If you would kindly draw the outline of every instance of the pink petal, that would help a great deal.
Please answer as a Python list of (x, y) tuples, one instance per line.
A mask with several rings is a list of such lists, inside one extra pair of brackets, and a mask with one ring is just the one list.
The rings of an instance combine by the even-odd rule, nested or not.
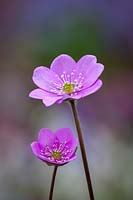
[(48, 92), (41, 89), (36, 89), (32, 91), (29, 95), (31, 97), (37, 99), (42, 99), (43, 101), (43, 102), (47, 107), (52, 105), (52, 104), (56, 103), (56, 101), (60, 100), (64, 97), (55, 94), (53, 93)]
[(51, 87), (50, 88), (51, 82), (51, 81), (55, 83), (55, 84), (59, 84), (61, 83), (59, 79), (56, 78), (56, 74), (48, 68), (46, 67), (41, 66), (39, 67), (38, 67), (34, 70), (33, 75), (33, 82), (39, 87), (47, 91), (50, 91)]
[(48, 157), (42, 156), (41, 154), (37, 157), (40, 159), (42, 159), (40, 160), (47, 163), (56, 164), (47, 158)]
[(71, 96), (67, 94), (63, 94), (62, 98), (60, 99), (55, 103), (60, 104), (65, 100), (71, 98)]
[(87, 96), (95, 92), (99, 89), (100, 89), (102, 85), (102, 82), (99, 78), (92, 86), (87, 88), (87, 89), (82, 90), (79, 92), (78, 93), (78, 94), (73, 96), (72, 98), (75, 99), (79, 99), (83, 97)]
[(47, 106), (47, 107), (52, 105), (53, 104), (57, 102), (61, 99), (62, 99), (62, 96), (60, 96), (52, 94), (48, 93), (50, 94), (47, 94), (43, 99), (43, 104), (44, 102), (45, 106)]
[(41, 89), (36, 89), (32, 91), (31, 91), (29, 95), (31, 97), (37, 99), (44, 99), (47, 94), (48, 93)]
[(97, 61), (96, 57), (92, 55), (84, 55), (86, 56), (81, 57), (79, 61), (77, 62), (77, 66), (79, 73), (81, 73), (79, 72), (85, 73), (89, 70), (93, 63), (94, 65)]
[(43, 146), (49, 145), (49, 146), (53, 145), (54, 140), (55, 136), (55, 135), (50, 129), (46, 128), (42, 128), (39, 132), (38, 137), (38, 142)]
[(74, 152), (77, 146), (78, 141), (76, 137), (73, 135), (72, 131), (68, 128), (62, 128), (58, 130), (57, 130), (55, 134), (57, 138), (58, 138), (60, 142), (67, 142), (70, 148), (71, 148)]
[(59, 56), (54, 59), (51, 65), (50, 69), (60, 76), (61, 76), (62, 73), (65, 72), (68, 74), (70, 74), (72, 70), (75, 66), (76, 63), (73, 59), (73, 58), (68, 55), (64, 54), (63, 54)]
[(77, 157), (78, 156), (74, 154), (69, 160), (69, 162), (76, 159)]
[(104, 69), (104, 65), (99, 63), (95, 63), (97, 64), (92, 64), (92, 65), (88, 71), (86, 72), (84, 82), (84, 87), (88, 87), (94, 83), (95, 83), (95, 82), (99, 77), (103, 71)]
[(40, 147), (38, 142), (32, 142), (31, 146), (32, 150), (36, 157), (37, 155), (37, 158), (40, 154)]
[(73, 154), (73, 156), (72, 156), (67, 160), (63, 162), (63, 161), (59, 164), (62, 165), (69, 163), (71, 161), (75, 160), (77, 157), (77, 155)]
[(50, 163), (54, 165), (60, 165), (58, 166), (66, 164), (71, 161), (76, 159), (78, 157), (75, 155), (71, 157), (71, 158), (66, 161), (59, 161), (49, 160), (47, 157), (39, 155), (38, 158), (45, 162)]
[(104, 66), (102, 64), (98, 63), (96, 63), (97, 61), (96, 57), (92, 55), (85, 55), (87, 56), (83, 56), (77, 63), (78, 73), (82, 73), (82, 74), (84, 78), (84, 82), (83, 82), (86, 86), (87, 87), (88, 87), (94, 83), (98, 78), (100, 76), (104, 69)]

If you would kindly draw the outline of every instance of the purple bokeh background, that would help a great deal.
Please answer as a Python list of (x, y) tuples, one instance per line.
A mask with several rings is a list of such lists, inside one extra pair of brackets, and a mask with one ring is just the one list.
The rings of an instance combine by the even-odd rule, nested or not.
[[(133, 186), (133, 137), (132, 133), (133, 127), (132, 123), (133, 119), (133, 103), (132, 87), (133, 81), (132, 77), (133, 49), (133, 14), (132, 10), (133, 6), (133, 2), (129, 0), (125, 1), (93, 0), (73, 0), (37, 1), (33, 0), (21, 1), (2, 1), (0, 3), (0, 21), (1, 25), (0, 34), (0, 83), (1, 87), (0, 122), (0, 199), (5, 200), (30, 200), (40, 200), (48, 198), (48, 194), (51, 176), (53, 168), (49, 168), (34, 157), (30, 148), (30, 143), (36, 139), (38, 131), (41, 127), (47, 127), (55, 130), (61, 127), (70, 127), (76, 136), (76, 132), (73, 122), (71, 111), (67, 103), (46, 108), (40, 101), (34, 100), (28, 97), (29, 92), (35, 87), (31, 79), (33, 70), (36, 66), (41, 65), (49, 66), (54, 57), (62, 53), (70, 54), (73, 58), (77, 60), (85, 54), (93, 54), (97, 56), (99, 61), (105, 65), (105, 70), (101, 78), (104, 83), (103, 87), (96, 93), (81, 100), (77, 104), (82, 127), (84, 134), (86, 148), (96, 199), (103, 200), (123, 200), (121, 199), (131, 200), (133, 197), (132, 184)], [(80, 151), (78, 148), (78, 159), (72, 163), (60, 168), (57, 177), (54, 198), (56, 200), (88, 199), (87, 189), (81, 160)]]

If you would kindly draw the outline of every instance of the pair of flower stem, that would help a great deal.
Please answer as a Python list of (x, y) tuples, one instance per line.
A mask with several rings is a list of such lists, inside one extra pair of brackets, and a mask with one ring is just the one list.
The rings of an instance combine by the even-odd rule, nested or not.
[[(76, 105), (74, 100), (69, 100), (71, 106), (74, 119), (78, 135), (79, 142), (81, 151), (82, 159), (85, 173), (86, 177), (87, 184), (89, 193), (90, 200), (94, 200), (93, 188), (92, 186), (91, 179), (90, 175), (89, 168), (88, 164), (87, 159), (85, 148), (84, 142), (83, 139), (82, 131), (81, 130), (80, 123), (77, 110)], [(55, 165), (52, 178), (51, 187), (50, 186), (49, 200), (52, 200), (53, 198), (53, 192), (54, 188), (55, 180), (56, 175), (58, 166), (56, 165)]]

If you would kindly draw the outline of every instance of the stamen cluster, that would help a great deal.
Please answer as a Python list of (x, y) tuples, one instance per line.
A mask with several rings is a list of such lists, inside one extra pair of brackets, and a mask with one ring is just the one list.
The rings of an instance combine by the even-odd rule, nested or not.
[(67, 141), (63, 142), (58, 142), (60, 141), (56, 138), (53, 145), (52, 146), (51, 148), (49, 145), (46, 145), (42, 150), (41, 148), (40, 155), (48, 158), (50, 162), (52, 161), (53, 163), (53, 161), (57, 163), (58, 164), (62, 164), (60, 163), (65, 162), (69, 160), (69, 155), (72, 151), (70, 147), (70, 146), (67, 145)]

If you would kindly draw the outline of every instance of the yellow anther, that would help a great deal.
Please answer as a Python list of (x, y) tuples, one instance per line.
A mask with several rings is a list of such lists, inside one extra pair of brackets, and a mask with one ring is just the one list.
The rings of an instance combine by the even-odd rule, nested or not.
[(70, 83), (65, 83), (65, 85), (63, 87), (63, 91), (68, 94), (71, 94), (73, 92), (75, 85)]
[(60, 152), (56, 151), (53, 151), (52, 155), (55, 160), (60, 160), (61, 158)]

